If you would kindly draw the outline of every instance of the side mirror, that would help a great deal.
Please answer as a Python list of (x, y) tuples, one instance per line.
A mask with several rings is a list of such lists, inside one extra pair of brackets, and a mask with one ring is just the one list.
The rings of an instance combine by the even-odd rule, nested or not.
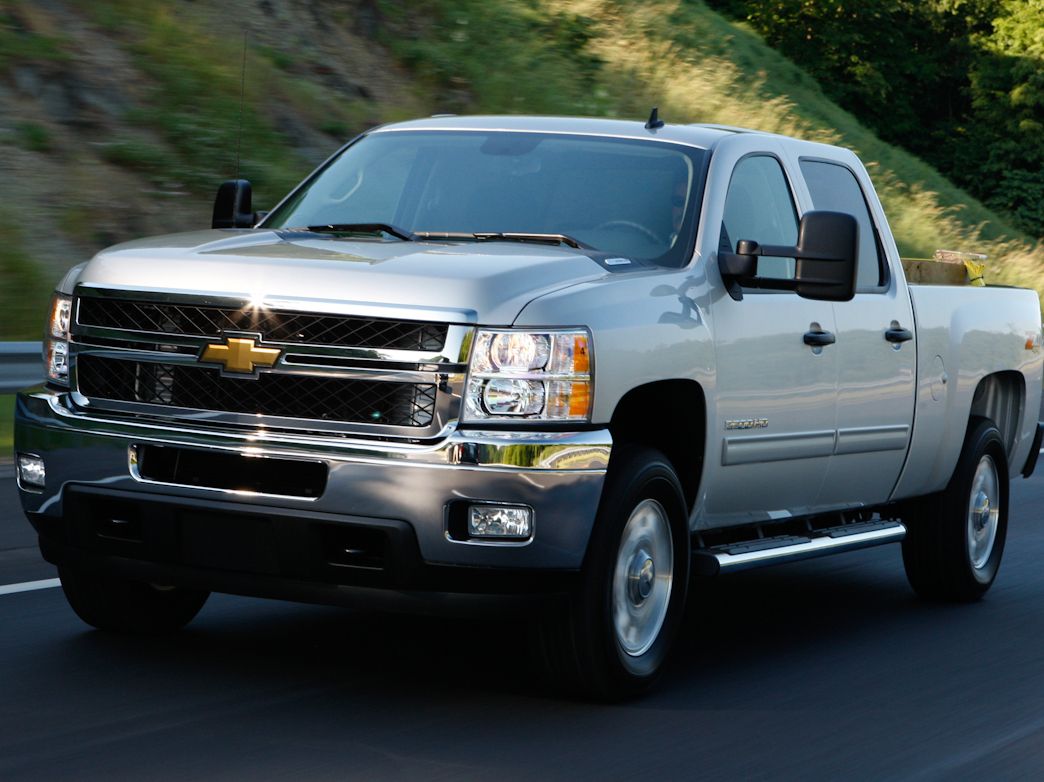
[[(737, 300), (742, 299), (742, 286), (767, 289), (795, 290), (803, 298), (831, 301), (848, 301), (854, 297), (856, 280), (856, 262), (859, 238), (857, 221), (850, 214), (825, 211), (813, 211), (805, 214), (800, 221), (797, 246), (759, 245), (756, 241), (739, 240), (736, 253), (718, 252), (719, 268), (731, 297)], [(761, 278), (757, 276), (757, 260), (759, 256), (796, 258), (794, 279)]]
[(218, 189), (214, 204), (212, 219), (212, 228), (252, 228), (256, 221), (252, 208), (252, 190), (251, 183), (247, 180), (238, 179), (224, 181)]

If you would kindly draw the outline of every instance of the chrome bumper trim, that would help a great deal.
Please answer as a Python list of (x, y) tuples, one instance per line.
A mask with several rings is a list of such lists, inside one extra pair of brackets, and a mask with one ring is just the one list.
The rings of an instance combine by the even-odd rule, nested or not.
[(45, 403), (50, 414), (30, 422), (36, 425), (70, 432), (150, 443), (244, 452), (260, 455), (299, 457), (304, 450), (311, 456), (333, 461), (376, 464), (389, 462), (412, 466), (474, 470), (545, 471), (572, 473), (604, 473), (608, 466), (612, 443), (608, 429), (577, 432), (499, 431), (459, 430), (451, 425), (447, 437), (433, 444), (416, 444), (355, 440), (336, 437), (266, 431), (262, 428), (252, 431), (232, 431), (221, 429), (193, 429), (174, 422), (166, 424), (102, 417), (82, 412), (72, 407), (68, 392), (56, 392), (44, 386), (23, 392), (24, 399)]

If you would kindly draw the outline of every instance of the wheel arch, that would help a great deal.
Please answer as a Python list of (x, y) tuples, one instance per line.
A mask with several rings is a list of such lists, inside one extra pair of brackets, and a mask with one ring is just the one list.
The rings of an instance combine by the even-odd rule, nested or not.
[(969, 430), (977, 417), (989, 419), (997, 428), (1001, 436), (1010, 469), (1014, 469), (1013, 463), (1026, 397), (1025, 379), (1021, 372), (1011, 370), (1006, 370), (987, 375), (980, 380), (973, 393), (968, 425)]
[(651, 382), (632, 388), (623, 395), (615, 407), (609, 426), (615, 445), (624, 443), (645, 445), (661, 451), (671, 463), (682, 486), (687, 511), (691, 511), (697, 497), (701, 481), (706, 432), (706, 397), (702, 386), (693, 379), (670, 379)]

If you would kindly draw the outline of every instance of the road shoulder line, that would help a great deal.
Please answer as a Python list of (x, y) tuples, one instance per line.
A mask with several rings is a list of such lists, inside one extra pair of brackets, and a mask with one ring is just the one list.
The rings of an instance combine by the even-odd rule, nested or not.
[(51, 579), (4, 585), (0, 585), (0, 596), (10, 594), (60, 587), (60, 578)]

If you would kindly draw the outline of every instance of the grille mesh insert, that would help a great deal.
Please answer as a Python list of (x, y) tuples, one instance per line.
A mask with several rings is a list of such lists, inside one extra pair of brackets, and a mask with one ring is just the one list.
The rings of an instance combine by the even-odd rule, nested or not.
[(79, 299), (78, 324), (124, 330), (216, 337), (224, 331), (238, 331), (260, 333), (267, 342), (387, 349), (439, 351), (446, 343), (447, 329), (446, 325), (405, 321), (278, 311), (225, 308), (83, 297)]
[(222, 377), (219, 371), (202, 367), (122, 360), (84, 354), (77, 361), (78, 390), (89, 398), (193, 409), (319, 420), (335, 422), (380, 424), (389, 426), (424, 427), (430, 425), (434, 417), (436, 385), (266, 373), (255, 380)]

